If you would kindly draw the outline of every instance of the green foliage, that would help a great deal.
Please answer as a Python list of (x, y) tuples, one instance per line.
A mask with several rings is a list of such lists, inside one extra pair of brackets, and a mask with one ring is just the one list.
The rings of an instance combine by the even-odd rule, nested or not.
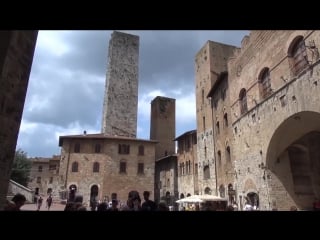
[(24, 186), (27, 186), (31, 168), (32, 163), (31, 162), (27, 157), (27, 153), (20, 149), (16, 150), (15, 156), (12, 168), (11, 177), (12, 180)]

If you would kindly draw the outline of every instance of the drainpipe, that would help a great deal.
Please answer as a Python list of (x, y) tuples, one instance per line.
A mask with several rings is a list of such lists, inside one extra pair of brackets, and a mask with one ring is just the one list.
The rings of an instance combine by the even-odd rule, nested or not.
[(64, 185), (67, 192), (67, 181), (69, 169), (70, 156), (71, 148), (71, 141), (70, 139), (68, 153), (67, 163), (66, 174), (65, 183)]

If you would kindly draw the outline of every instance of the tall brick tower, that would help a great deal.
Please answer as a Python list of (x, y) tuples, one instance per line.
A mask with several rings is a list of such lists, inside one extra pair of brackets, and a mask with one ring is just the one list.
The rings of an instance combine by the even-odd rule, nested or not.
[(108, 70), (106, 80), (105, 96), (103, 106), (102, 133), (109, 135), (126, 136), (135, 138), (137, 130), (137, 118), (138, 96), (138, 69), (139, 47), (139, 36), (137, 36), (120, 32), (114, 31), (111, 36), (109, 44), (108, 61)]
[(167, 155), (175, 154), (175, 144), (174, 140), (175, 136), (175, 99), (165, 97), (157, 96), (151, 103), (151, 112), (150, 135), (150, 139), (160, 141), (156, 146), (155, 153), (155, 158), (158, 159), (163, 157)]

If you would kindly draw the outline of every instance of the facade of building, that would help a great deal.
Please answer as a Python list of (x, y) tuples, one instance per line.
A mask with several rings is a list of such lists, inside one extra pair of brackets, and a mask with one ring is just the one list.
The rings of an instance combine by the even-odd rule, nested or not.
[(28, 159), (33, 163), (30, 170), (30, 180), (27, 186), (33, 191), (35, 195), (44, 195), (51, 194), (55, 198), (60, 198), (59, 191), (59, 173), (60, 159), (60, 155), (55, 155), (51, 158), (47, 158), (37, 157)]
[(151, 102), (151, 111), (150, 134), (150, 139), (158, 141), (155, 147), (155, 162), (156, 160), (155, 169), (155, 197), (156, 203), (163, 199), (168, 205), (173, 206), (178, 197), (177, 167), (177, 157), (175, 154), (175, 144), (174, 140), (175, 134), (175, 99), (161, 96), (156, 96)]
[[(232, 179), (226, 179), (226, 172), (230, 164), (225, 161), (225, 152), (229, 145), (229, 132), (224, 125), (224, 115), (228, 114), (227, 95), (227, 85), (225, 80), (221, 81), (221, 74), (227, 72), (227, 62), (229, 57), (231, 57), (236, 47), (210, 41), (209, 40), (196, 55), (195, 60), (196, 107), (197, 127), (197, 148), (198, 170), (198, 185), (200, 194), (208, 194), (219, 195), (218, 189), (223, 197), (225, 186)], [(223, 91), (216, 95), (217, 99), (213, 102), (216, 107), (212, 107), (212, 102), (207, 97), (213, 86), (217, 86)]]
[[(277, 209), (282, 210), (289, 210), (291, 206), (296, 206), (300, 209), (311, 210), (314, 200), (320, 196), (320, 163), (319, 158), (320, 150), (320, 125), (319, 118), (320, 108), (318, 103), (320, 99), (319, 78), (320, 68), (319, 61), (320, 31), (309, 30), (299, 31), (252, 31), (250, 35), (243, 38), (241, 48), (235, 48), (231, 46), (220, 54), (212, 52), (211, 57), (205, 55), (210, 47), (209, 43), (197, 54), (196, 61), (197, 127), (198, 135), (198, 150), (199, 164), (205, 160), (206, 152), (215, 157), (217, 195), (229, 197), (229, 201), (236, 201), (241, 209), (247, 200), (261, 210)], [(205, 142), (207, 123), (206, 104), (211, 106), (212, 115), (208, 137), (213, 132), (213, 141), (208, 144)], [(211, 58), (214, 68), (205, 70), (199, 63), (203, 64)], [(207, 79), (214, 75), (216, 80), (205, 85)], [(219, 45), (215, 44), (214, 49), (219, 49)], [(201, 150), (209, 146), (210, 150)], [(211, 90), (206, 94), (206, 88)], [(215, 179), (210, 179), (212, 184)], [(203, 95), (209, 97), (203, 99)]]
[(231, 117), (234, 139), (233, 153), (235, 157), (235, 169), (237, 173), (237, 185), (238, 193), (244, 197), (257, 196), (253, 200), (259, 204), (260, 209), (271, 209), (288, 210), (293, 204), (300, 209), (312, 209), (312, 204), (316, 198), (320, 198), (320, 168), (319, 151), (320, 141), (319, 135), (320, 125), (319, 119), (320, 107), (319, 102), (320, 98), (319, 79), (320, 68), (319, 61), (320, 31), (305, 30), (297, 31), (253, 31), (243, 39), (241, 50), (236, 52), (232, 59), (228, 62), (230, 91)]
[(176, 210), (176, 205), (175, 201), (179, 199), (178, 188), (178, 184), (177, 161), (177, 157), (174, 153), (174, 155), (169, 155), (162, 158), (156, 160), (155, 167), (155, 202), (158, 203), (161, 201), (165, 201), (168, 206), (174, 206)]
[(88, 204), (92, 201), (104, 200), (106, 198), (111, 200), (112, 194), (116, 193), (117, 199), (124, 203), (127, 201), (128, 193), (132, 190), (136, 190), (141, 194), (145, 191), (150, 191), (150, 199), (153, 199), (154, 193), (155, 149), (156, 141), (143, 140), (134, 138), (115, 136), (107, 136), (104, 134), (85, 134), (79, 135), (60, 136), (59, 145), (61, 148), (61, 159), (59, 175), (60, 175), (59, 184), (61, 187), (61, 191), (66, 190), (70, 193), (79, 194), (83, 195), (84, 202)]
[(199, 194), (198, 177), (198, 172), (197, 149), (197, 130), (192, 130), (187, 132), (186, 132), (176, 138), (177, 144), (178, 146), (177, 151), (178, 181), (178, 190), (180, 199), (185, 197), (189, 195)]

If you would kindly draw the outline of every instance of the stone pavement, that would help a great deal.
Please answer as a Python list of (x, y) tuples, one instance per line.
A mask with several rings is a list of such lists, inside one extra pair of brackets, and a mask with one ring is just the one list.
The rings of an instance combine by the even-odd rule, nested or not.
[[(65, 206), (66, 205), (54, 202), (53, 202), (49, 211), (63, 211), (65, 207)], [(37, 205), (34, 203), (30, 204), (26, 204), (21, 207), (21, 211), (36, 211), (37, 209)], [(45, 199), (40, 209), (40, 211), (48, 211), (47, 207), (46, 209), (46, 204)]]

